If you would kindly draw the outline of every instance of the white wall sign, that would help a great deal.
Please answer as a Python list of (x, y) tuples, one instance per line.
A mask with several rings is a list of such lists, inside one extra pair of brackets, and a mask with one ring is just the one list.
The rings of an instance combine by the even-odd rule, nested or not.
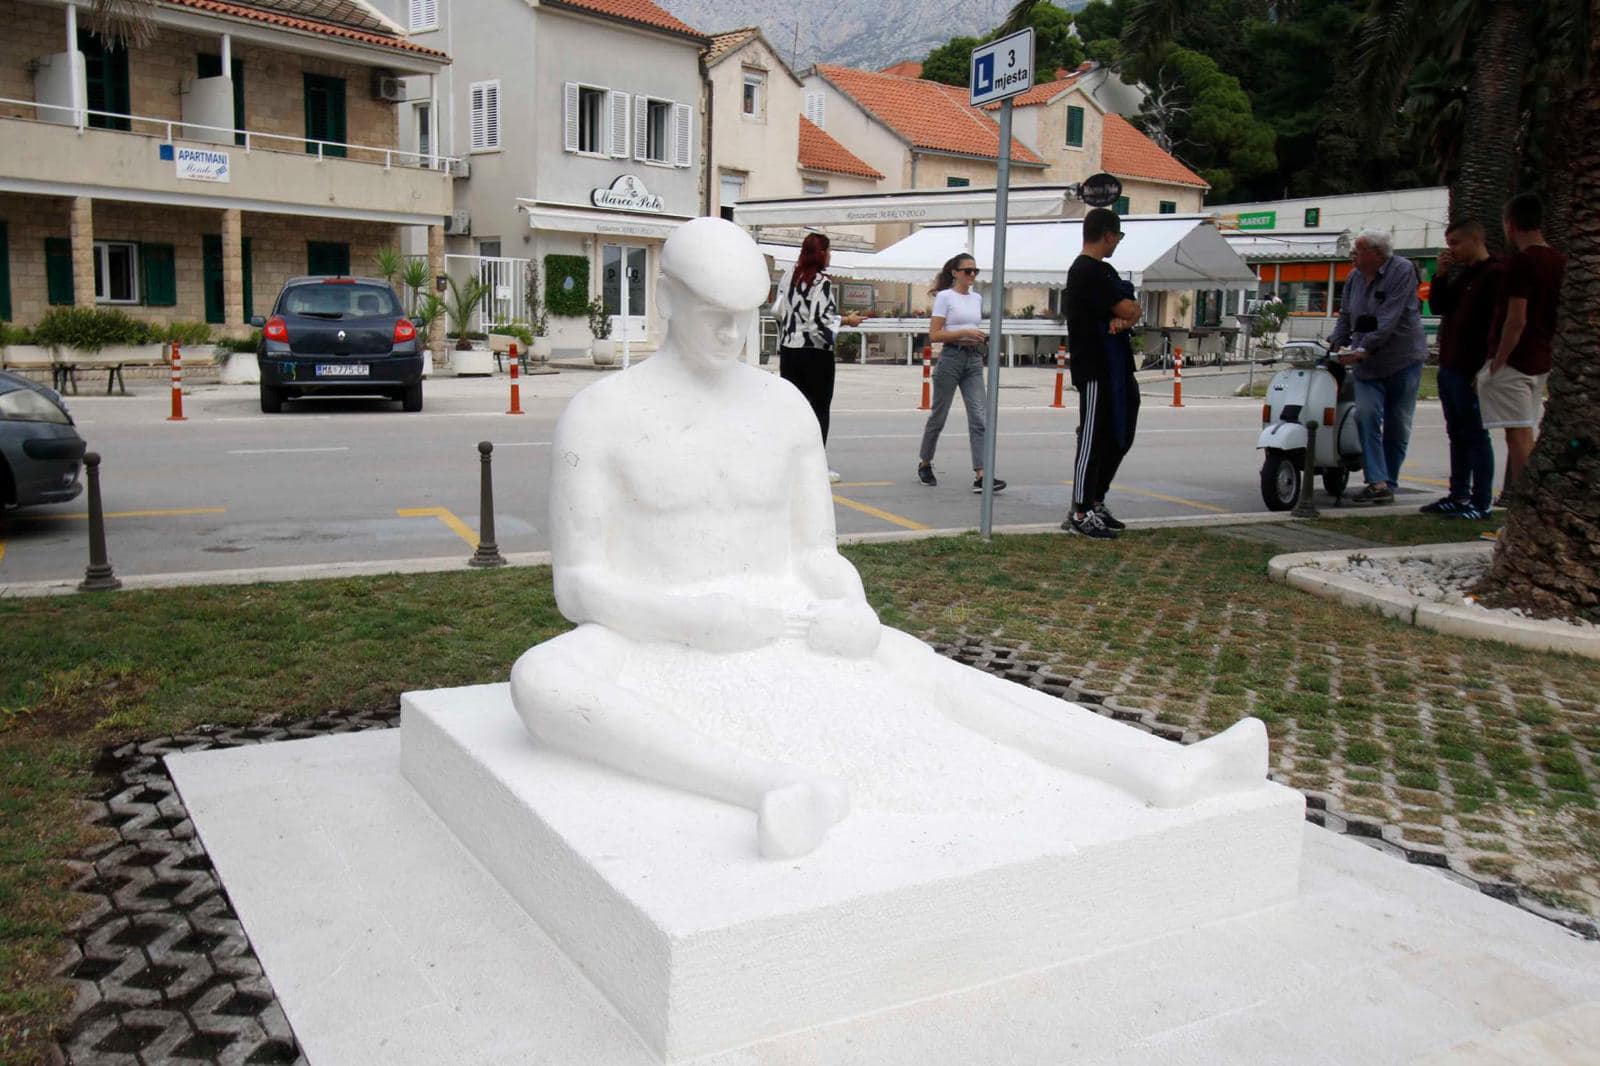
[(176, 175), (179, 179), (216, 182), (230, 182), (229, 152), (207, 149), (176, 147), (174, 152)]
[(1007, 98), (1028, 90), (1033, 84), (1034, 30), (1030, 27), (974, 49), (971, 55), (970, 78), (970, 103), (976, 106)]
[(592, 191), (592, 203), (598, 207), (638, 211), (661, 212), (664, 205), (660, 196), (649, 193), (638, 177), (629, 173), (618, 177), (609, 188), (597, 188)]

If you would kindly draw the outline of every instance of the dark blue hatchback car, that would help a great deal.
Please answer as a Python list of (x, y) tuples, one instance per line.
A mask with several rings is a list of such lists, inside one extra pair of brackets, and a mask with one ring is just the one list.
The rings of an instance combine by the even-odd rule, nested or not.
[(0, 371), (0, 506), (7, 507), (66, 502), (74, 499), (83, 491), (80, 478), (81, 462), (86, 448), (60, 395), (54, 390), (12, 373)]
[(261, 409), (267, 413), (278, 413), (287, 399), (323, 394), (377, 395), (399, 400), (408, 413), (422, 410), (422, 356), (415, 326), (405, 315), (396, 294), (384, 280), (364, 277), (299, 277), (290, 279), (279, 293), (271, 317), (251, 320), (263, 332), (258, 354)]

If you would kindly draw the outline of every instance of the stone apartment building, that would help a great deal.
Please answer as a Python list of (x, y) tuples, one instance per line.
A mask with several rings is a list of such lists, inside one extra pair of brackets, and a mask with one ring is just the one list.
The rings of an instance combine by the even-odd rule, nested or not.
[(442, 253), (443, 223), (453, 210), (448, 159), (400, 150), (395, 102), (404, 76), (433, 80), (449, 65), (445, 53), (410, 41), (401, 29), (358, 0), (256, 0), (250, 7), (219, 0), (153, 0), (154, 37), (144, 45), (122, 48), (96, 34), (87, 10), (59, 0), (0, 0), (7, 31), (0, 47), (0, 281), (0, 317), (26, 325), (57, 305), (117, 307), (148, 322), (207, 321), (221, 333), (244, 333), (252, 314), (265, 314), (285, 278), (302, 273), (373, 273), (375, 252), (414, 226)]

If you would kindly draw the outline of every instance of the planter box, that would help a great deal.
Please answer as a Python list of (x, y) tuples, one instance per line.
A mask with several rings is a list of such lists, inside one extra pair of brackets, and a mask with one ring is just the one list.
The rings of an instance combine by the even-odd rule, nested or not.
[(457, 376), (492, 376), (495, 370), (494, 354), (486, 349), (472, 349), (470, 350), (453, 350), (450, 354), (451, 364)]
[(56, 363), (77, 368), (111, 367), (125, 365), (163, 365), (167, 363), (168, 346), (164, 344), (147, 344), (143, 345), (111, 345), (94, 352), (65, 348), (55, 349)]
[(252, 352), (233, 352), (220, 360), (221, 370), (220, 379), (223, 384), (232, 385), (251, 385), (260, 383), (260, 369), (256, 354)]
[(601, 339), (596, 338), (593, 342), (591, 350), (593, 360), (596, 366), (612, 366), (616, 361), (618, 348), (617, 343), (609, 338)]
[(0, 351), (0, 364), (7, 368), (48, 368), (55, 362), (52, 350), (41, 345), (10, 345)]

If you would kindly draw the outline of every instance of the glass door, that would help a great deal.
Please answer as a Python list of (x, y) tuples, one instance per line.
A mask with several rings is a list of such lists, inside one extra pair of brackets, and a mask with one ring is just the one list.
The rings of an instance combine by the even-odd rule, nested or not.
[(626, 311), (626, 335), (629, 340), (643, 340), (646, 334), (648, 309), (646, 280), (647, 248), (640, 246), (604, 245), (602, 251), (602, 293), (606, 311), (611, 318), (612, 340), (620, 340), (623, 336), (623, 316)]

